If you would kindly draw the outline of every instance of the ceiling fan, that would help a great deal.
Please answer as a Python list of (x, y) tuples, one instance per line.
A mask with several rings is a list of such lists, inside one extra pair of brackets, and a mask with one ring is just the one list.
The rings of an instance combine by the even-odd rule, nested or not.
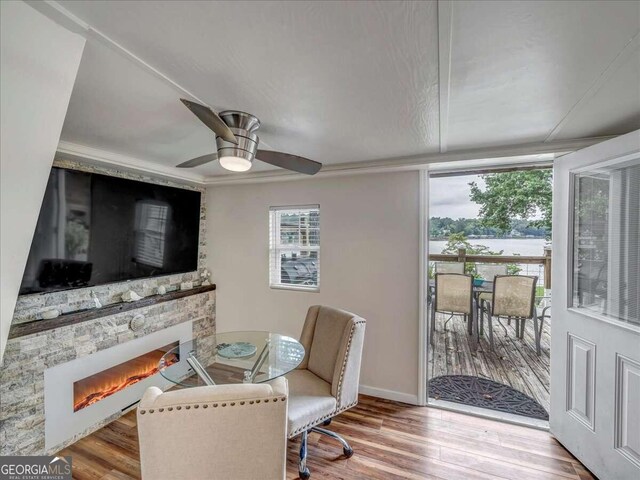
[(250, 170), (254, 159), (282, 168), (305, 174), (312, 175), (318, 172), (322, 166), (321, 163), (302, 157), (285, 153), (258, 149), (259, 139), (255, 132), (260, 128), (260, 122), (258, 118), (248, 113), (232, 110), (224, 111), (217, 114), (209, 107), (181, 98), (182, 103), (216, 134), (217, 153), (208, 154), (186, 161), (176, 166), (180, 168), (191, 168), (211, 162), (218, 159), (222, 167), (230, 171), (239, 172)]

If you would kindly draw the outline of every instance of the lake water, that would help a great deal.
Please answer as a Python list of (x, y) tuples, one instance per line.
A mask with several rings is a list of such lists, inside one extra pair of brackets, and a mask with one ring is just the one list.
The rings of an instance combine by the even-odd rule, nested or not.
[[(527, 256), (542, 256), (544, 253), (543, 249), (547, 242), (545, 239), (535, 238), (527, 238), (519, 239), (468, 239), (472, 245), (483, 245), (494, 251), (499, 251), (503, 250), (503, 255), (512, 255), (517, 254)], [(430, 253), (441, 253), (447, 242), (438, 240), (430, 240), (429, 245)]]
[[(544, 246), (548, 243), (545, 239), (535, 238), (527, 238), (519, 239), (468, 239), (472, 245), (483, 245), (496, 252), (503, 250), (503, 255), (512, 255), (517, 254), (525, 256), (540, 256), (544, 255)], [(535, 275), (539, 277), (540, 281), (544, 278), (544, 269), (542, 265), (519, 264), (521, 270), (520, 274), (527, 275)], [(429, 249), (430, 253), (441, 253), (447, 242), (438, 240), (429, 240)]]

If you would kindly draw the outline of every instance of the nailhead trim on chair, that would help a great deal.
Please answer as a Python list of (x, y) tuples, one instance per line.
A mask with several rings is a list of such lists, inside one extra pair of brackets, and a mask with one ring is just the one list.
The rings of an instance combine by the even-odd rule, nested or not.
[[(322, 422), (339, 414), (357, 405), (358, 402), (356, 398), (356, 401), (340, 409), (334, 411), (329, 414), (318, 418), (308, 423), (292, 432), (288, 435), (289, 438), (293, 438), (304, 431), (308, 430)], [(348, 342), (338, 382), (338, 393), (337, 402), (340, 404), (342, 392), (342, 384), (344, 377), (344, 373), (349, 355), (353, 336), (356, 326), (366, 324), (365, 320), (360, 320), (354, 322), (350, 331)]]
[[(267, 404), (271, 402), (275, 403), (279, 401), (286, 401), (288, 397), (270, 397), (270, 398), (251, 400), (247, 401), (249, 405), (258, 404), (262, 403)], [(213, 403), (211, 406), (215, 408), (219, 406), (223, 407), (230, 406), (234, 406), (238, 405), (243, 406), (246, 404), (246, 401), (239, 401), (241, 402), (220, 403)], [(143, 415), (147, 413), (151, 414), (155, 412), (155, 409), (150, 409), (146, 410), (139, 410), (139, 414)], [(200, 404), (196, 404), (192, 405), (184, 405), (185, 410), (188, 410), (192, 407), (197, 410), (200, 406)], [(177, 410), (181, 410), (182, 406), (179, 405), (174, 407), (166, 407), (167, 411), (171, 411), (175, 408)], [(165, 407), (161, 408), (157, 408), (157, 412), (165, 412)], [(205, 409), (209, 407), (209, 404), (201, 404), (202, 408)]]
[(306, 430), (308, 430), (322, 422), (339, 414), (357, 405), (357, 401), (341, 409), (332, 412), (322, 417), (316, 419), (297, 429), (293, 432), (288, 435), (290, 439), (296, 436)]

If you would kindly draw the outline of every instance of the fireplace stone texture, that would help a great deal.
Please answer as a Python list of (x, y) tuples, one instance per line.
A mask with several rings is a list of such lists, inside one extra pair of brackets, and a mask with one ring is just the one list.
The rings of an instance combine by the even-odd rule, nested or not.
[[(29, 336), (9, 340), (0, 374), (0, 455), (40, 455), (53, 453), (115, 419), (119, 414), (92, 427), (67, 443), (57, 446), (49, 451), (45, 451), (44, 410), (44, 370), (62, 363), (88, 356), (96, 352), (183, 322), (193, 320), (193, 339), (215, 334), (215, 291), (205, 293), (195, 295), (153, 306), (98, 319)], [(146, 326), (135, 333), (128, 327), (133, 315), (141, 313), (146, 317)]]

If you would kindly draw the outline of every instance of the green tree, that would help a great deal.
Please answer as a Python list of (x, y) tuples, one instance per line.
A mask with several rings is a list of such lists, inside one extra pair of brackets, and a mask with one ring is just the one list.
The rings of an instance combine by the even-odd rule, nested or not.
[(448, 241), (442, 251), (443, 254), (457, 254), (459, 248), (465, 248), (467, 255), (503, 255), (503, 250), (496, 252), (489, 250), (489, 248), (483, 245), (472, 245), (463, 233), (453, 233), (448, 237)]
[[(470, 183), (471, 190), (470, 199), (481, 206), (480, 213), (482, 224), (488, 227), (493, 227), (503, 232), (509, 231), (512, 227), (512, 219), (527, 220), (532, 227), (544, 227), (550, 234), (552, 221), (552, 169), (540, 169), (538, 170), (525, 170), (510, 172), (485, 174), (481, 176), (487, 185), (483, 191), (474, 181)], [(531, 220), (539, 212), (543, 218), (537, 220)]]

